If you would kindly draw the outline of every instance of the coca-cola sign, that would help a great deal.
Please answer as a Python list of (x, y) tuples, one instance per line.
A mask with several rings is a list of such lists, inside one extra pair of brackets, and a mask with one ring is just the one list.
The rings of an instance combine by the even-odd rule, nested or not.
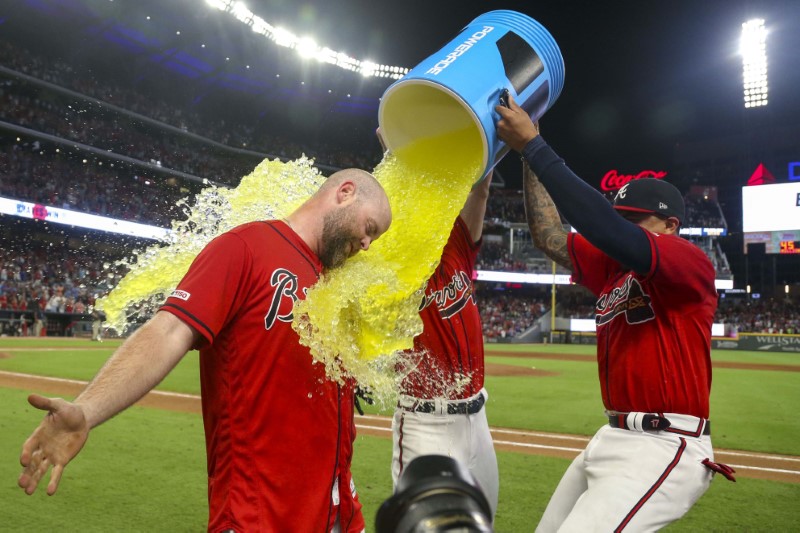
[(611, 191), (619, 189), (630, 181), (645, 178), (652, 178), (661, 179), (668, 175), (666, 171), (643, 170), (637, 174), (619, 174), (616, 169), (612, 169), (605, 174), (601, 181), (601, 189), (604, 191)]

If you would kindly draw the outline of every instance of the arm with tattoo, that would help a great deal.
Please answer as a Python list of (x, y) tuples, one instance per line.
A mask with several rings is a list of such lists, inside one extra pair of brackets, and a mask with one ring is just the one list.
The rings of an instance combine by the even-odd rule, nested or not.
[(573, 268), (567, 249), (567, 233), (563, 227), (560, 216), (550, 196), (535, 174), (530, 169), (527, 163), (523, 161), (524, 197), (526, 216), (527, 220), (535, 246), (544, 252), (547, 256), (558, 264), (570, 270)]
[[(620, 263), (642, 274), (649, 272), (652, 264), (651, 247), (646, 230), (618, 215), (608, 201), (598, 192), (572, 172), (563, 161), (545, 142), (539, 134), (538, 124), (532, 122), (527, 112), (514, 103), (512, 97), (510, 109), (498, 105), (495, 109), (502, 118), (497, 123), (498, 134), (510, 147), (519, 152), (547, 189), (548, 200), (552, 200), (566, 220), (591, 244)], [(538, 220), (529, 213), (528, 218), (532, 233)], [(565, 248), (559, 258), (550, 256), (556, 261), (567, 258)], [(526, 207), (536, 207), (527, 200)], [(552, 249), (553, 244), (544, 243)], [(529, 182), (526, 178), (526, 193)]]

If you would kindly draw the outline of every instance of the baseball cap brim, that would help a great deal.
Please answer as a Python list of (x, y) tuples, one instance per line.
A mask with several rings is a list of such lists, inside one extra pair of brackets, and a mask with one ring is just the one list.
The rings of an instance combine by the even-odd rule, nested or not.
[(614, 209), (618, 211), (622, 211), (639, 212), (644, 213), (657, 214), (656, 211), (640, 208), (628, 206), (614, 206)]

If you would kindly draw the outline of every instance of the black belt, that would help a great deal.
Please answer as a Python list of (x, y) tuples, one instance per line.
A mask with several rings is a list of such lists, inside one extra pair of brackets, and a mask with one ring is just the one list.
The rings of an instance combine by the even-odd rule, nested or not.
[[(472, 400), (456, 402), (452, 401), (447, 401), (447, 414), (476, 414), (481, 410), (485, 402), (485, 397), (481, 393), (478, 397)], [(419, 401), (408, 407), (403, 407), (411, 411), (425, 413), (433, 413), (437, 411), (436, 402), (428, 401)]]
[[(658, 431), (665, 430), (671, 432), (683, 434), (688, 434), (691, 432), (684, 430), (680, 430), (671, 427), (670, 421), (666, 418), (651, 414), (645, 414), (642, 418), (642, 427), (644, 431)], [(608, 415), (609, 425), (615, 428), (637, 431), (636, 429), (629, 426), (626, 413), (617, 415)], [(702, 435), (710, 435), (710, 421), (705, 419)]]

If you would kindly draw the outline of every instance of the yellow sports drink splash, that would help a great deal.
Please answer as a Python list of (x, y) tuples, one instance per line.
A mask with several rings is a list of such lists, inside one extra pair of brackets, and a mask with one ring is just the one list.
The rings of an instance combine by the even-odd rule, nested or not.
[[(373, 172), (386, 191), (392, 208), (393, 221), (388, 231), (367, 250), (349, 260), (341, 267), (326, 274), (295, 307), (295, 328), (316, 359), (326, 365), (327, 374), (335, 379), (343, 374), (351, 376), (383, 396), (393, 392), (400, 377), (394, 373), (397, 351), (413, 348), (413, 336), (423, 331), (418, 309), (426, 282), (435, 270), (454, 223), (480, 170), (480, 138), (475, 128), (467, 128), (441, 137), (424, 139), (386, 157)], [(457, 165), (442, 166), (442, 154), (464, 154)]]
[[(455, 219), (464, 203), (479, 169), (479, 139), (474, 129), (466, 129), (447, 136), (416, 143), (394, 154), (388, 154), (373, 172), (388, 194), (393, 214), (393, 222), (389, 230), (367, 250), (350, 259), (341, 267), (326, 273), (309, 292), (306, 300), (296, 303), (294, 327), (317, 361), (325, 366), (329, 378), (339, 380), (349, 376), (371, 387), (380, 398), (388, 398), (395, 392), (398, 378), (394, 370), (399, 351), (412, 348), (414, 336), (421, 332), (422, 326), (418, 313), (423, 287), (437, 265)], [(324, 179), (307, 159), (286, 163), (265, 160), (233, 190), (208, 187), (197, 196), (186, 220), (173, 223), (171, 242), (153, 246), (136, 254), (135, 261), (123, 264), (131, 269), (110, 294), (97, 303), (106, 314), (108, 325), (120, 331), (140, 313), (150, 314), (177, 285), (200, 250), (216, 236), (240, 224), (256, 220), (286, 217), (314, 192)], [(458, 168), (441, 166), (441, 154), (463, 153)]]
[(173, 222), (170, 240), (135, 252), (131, 260), (119, 261), (117, 265), (130, 270), (109, 294), (97, 302), (97, 307), (106, 313), (106, 325), (124, 334), (130, 324), (150, 315), (172, 291), (188, 270), (191, 263), (204, 246), (220, 234), (238, 225), (256, 220), (283, 218), (296, 208), (314, 192), (325, 179), (308, 159), (303, 158), (288, 163), (266, 160), (257, 166), (251, 174), (243, 178), (236, 189), (209, 187), (197, 194), (191, 207), (185, 200), (180, 203), (187, 216), (186, 220)]

